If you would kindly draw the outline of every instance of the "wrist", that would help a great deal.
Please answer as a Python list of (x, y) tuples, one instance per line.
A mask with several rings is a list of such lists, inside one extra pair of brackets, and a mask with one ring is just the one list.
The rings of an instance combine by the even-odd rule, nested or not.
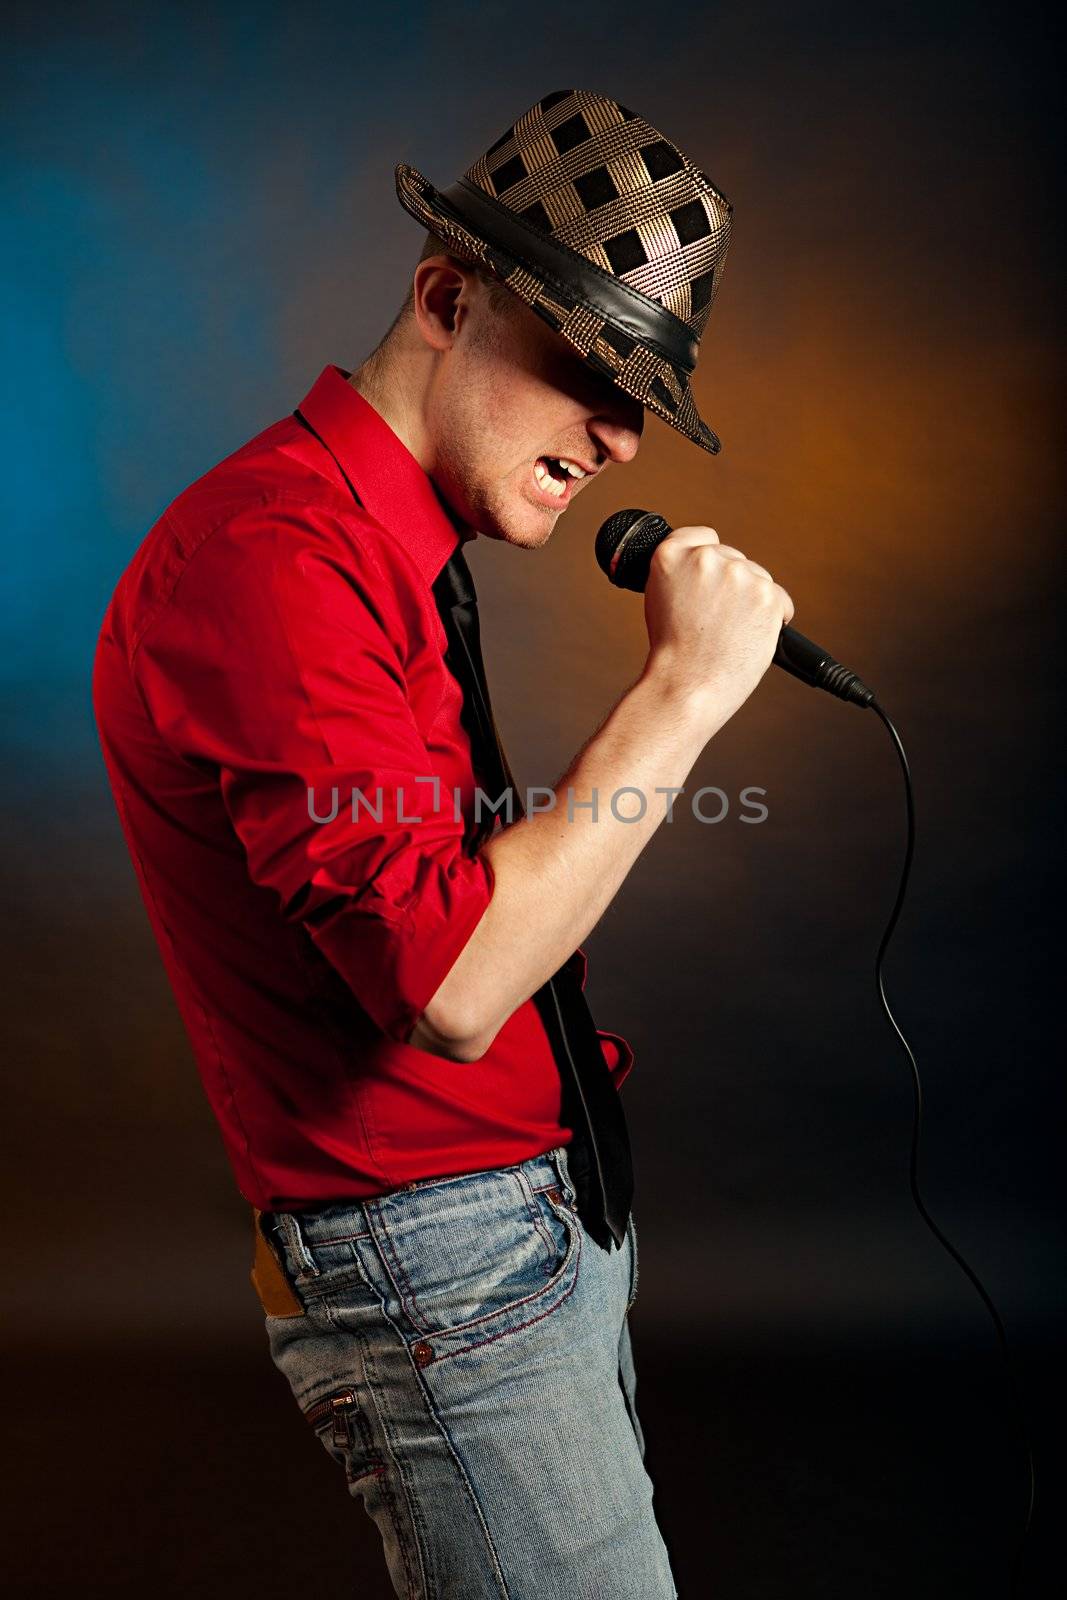
[(689, 726), (706, 743), (737, 708), (724, 692), (724, 686), (713, 679), (697, 680), (663, 652), (650, 653), (638, 682), (647, 695), (662, 706), (664, 715), (673, 722)]

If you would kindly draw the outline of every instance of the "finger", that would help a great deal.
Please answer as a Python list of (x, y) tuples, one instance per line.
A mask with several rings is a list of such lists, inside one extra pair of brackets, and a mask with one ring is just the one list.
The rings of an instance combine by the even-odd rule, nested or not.
[(714, 529), (703, 526), (684, 526), (674, 529), (662, 542), (677, 551), (702, 545), (719, 545), (719, 536)]
[(747, 557), (734, 547), (719, 545), (717, 549), (718, 553), (727, 558), (744, 561), (752, 570), (773, 583), (772, 575), (761, 565)]

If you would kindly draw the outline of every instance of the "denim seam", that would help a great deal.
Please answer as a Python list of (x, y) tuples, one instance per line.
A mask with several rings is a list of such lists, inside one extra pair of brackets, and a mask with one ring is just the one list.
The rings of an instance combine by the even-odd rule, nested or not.
[[(430, 1565), (427, 1554), (430, 1548), (427, 1526), (418, 1499), (409, 1481), (404, 1458), (395, 1448), (384, 1413), (379, 1406), (376, 1385), (377, 1377), (373, 1355), (362, 1335), (356, 1334), (363, 1356), (363, 1368), (368, 1396), (386, 1447), (386, 1459), (394, 1464), (414, 1537), (421, 1587), (416, 1591), (410, 1560), (411, 1551), (403, 1522), (397, 1518), (391, 1485), (389, 1495), (410, 1594), (403, 1600), (429, 1600)], [(384, 1319), (392, 1326), (412, 1368), (424, 1404), (453, 1460), (461, 1481), (479, 1522), (500, 1590), (499, 1600), (512, 1600), (485, 1516), (464, 1463), (434, 1404), (423, 1374), (413, 1361), (402, 1331), (383, 1307)], [(326, 1310), (327, 1320), (336, 1327), (327, 1304)], [(387, 1474), (381, 1481), (383, 1487), (389, 1481)]]
[(632, 1309), (637, 1297), (639, 1277), (638, 1252), (636, 1230), (632, 1211), (628, 1219), (632, 1252), (631, 1285), (630, 1295), (627, 1306), (627, 1314)]
[[(403, 1308), (418, 1332), (427, 1333), (432, 1331), (417, 1319), (423, 1316), (414, 1289), (404, 1271), (382, 1210), (377, 1210), (377, 1218), (388, 1247), (388, 1260), (386, 1251), (378, 1247), (388, 1275)], [(402, 1290), (393, 1271), (394, 1265), (397, 1273), (404, 1286)]]
[(373, 1237), (368, 1229), (367, 1231), (349, 1234), (335, 1235), (319, 1239), (314, 1239), (311, 1243), (314, 1248), (320, 1248), (324, 1246)]
[[(421, 1556), (419, 1562), (420, 1571), (418, 1586), (412, 1566), (410, 1543), (403, 1520), (399, 1515), (396, 1496), (389, 1481), (388, 1474), (384, 1467), (375, 1475), (379, 1481), (379, 1492), (389, 1511), (404, 1566), (405, 1583), (408, 1593), (406, 1600), (420, 1600), (426, 1591), (425, 1578)], [(405, 1504), (412, 1515), (412, 1497), (407, 1493), (405, 1484)]]
[[(357, 1331), (354, 1336), (361, 1352), (361, 1362), (368, 1399), (372, 1407), (385, 1448), (384, 1452), (377, 1452), (387, 1464), (393, 1462), (410, 1524), (412, 1539), (408, 1538), (408, 1525), (400, 1514), (397, 1497), (387, 1469), (379, 1477), (379, 1489), (388, 1507), (404, 1567), (405, 1585), (408, 1591), (403, 1600), (425, 1600), (429, 1593), (429, 1580), (426, 1555), (428, 1549), (427, 1530), (416, 1495), (412, 1492), (402, 1458), (395, 1449), (375, 1389), (375, 1369), (372, 1350), (363, 1336)], [(323, 1304), (327, 1322), (336, 1329), (328, 1302)], [(402, 1331), (393, 1325), (398, 1336), (402, 1340)]]
[(499, 1600), (513, 1600), (489, 1526), (486, 1515), (463, 1457), (435, 1405), (424, 1372), (412, 1363), (413, 1369), (427, 1408), (436, 1423), (447, 1448), (454, 1462), (482, 1530), (487, 1552), (491, 1560), (494, 1576), (499, 1586)]

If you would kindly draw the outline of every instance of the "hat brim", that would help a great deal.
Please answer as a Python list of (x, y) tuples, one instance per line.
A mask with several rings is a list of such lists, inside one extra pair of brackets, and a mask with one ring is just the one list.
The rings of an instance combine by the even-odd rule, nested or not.
[(713, 455), (721, 451), (720, 439), (698, 414), (688, 374), (584, 304), (577, 295), (568, 300), (557, 282), (550, 283), (511, 249), (479, 234), (458, 217), (433, 185), (413, 167), (400, 162), (394, 172), (399, 203), (425, 228), (442, 239), (459, 257), (490, 271), (575, 348), (587, 363), (693, 443)]

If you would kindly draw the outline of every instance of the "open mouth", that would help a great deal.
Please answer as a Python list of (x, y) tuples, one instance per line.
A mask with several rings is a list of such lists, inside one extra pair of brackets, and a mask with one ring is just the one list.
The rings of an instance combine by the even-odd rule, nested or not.
[(573, 485), (588, 475), (579, 465), (564, 458), (540, 456), (534, 464), (533, 474), (536, 485), (549, 498), (563, 504), (569, 500)]

